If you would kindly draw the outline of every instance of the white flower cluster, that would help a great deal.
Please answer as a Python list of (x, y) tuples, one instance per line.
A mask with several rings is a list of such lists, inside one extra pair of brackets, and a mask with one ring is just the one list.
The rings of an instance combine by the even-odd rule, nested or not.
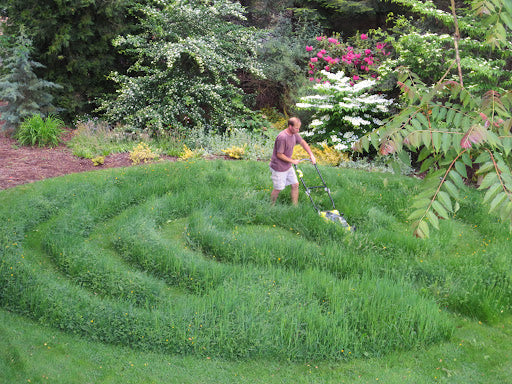
[(342, 72), (333, 73), (322, 70), (323, 76), (329, 80), (324, 83), (315, 85), (313, 89), (319, 93), (302, 97), (296, 107), (314, 112), (313, 120), (308, 129), (303, 131), (303, 135), (319, 142), (325, 141), (340, 150), (347, 149), (364, 134), (383, 125), (383, 120), (388, 114), (393, 100), (379, 94), (371, 93), (377, 82), (372, 79), (359, 81), (355, 83)]

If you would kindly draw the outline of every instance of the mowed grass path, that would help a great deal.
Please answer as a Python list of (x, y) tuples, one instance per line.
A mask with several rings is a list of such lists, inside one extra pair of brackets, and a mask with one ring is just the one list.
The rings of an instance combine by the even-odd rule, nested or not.
[[(331, 168), (321, 168), (338, 207), (358, 230), (353, 234), (318, 217), (303, 194), (299, 207), (291, 207), (285, 194), (274, 208), (269, 205), (270, 181), (267, 164), (254, 162), (196, 161), (76, 174), (0, 192), (0, 306), (32, 321), (76, 335), (88, 341), (128, 347), (138, 351), (204, 359), (220, 358), (230, 360), (345, 361), (357, 358), (378, 358), (402, 351), (413, 351), (451, 341), (461, 318), (497, 325), (510, 311), (512, 294), (509, 232), (479, 206), (479, 195), (468, 189), (455, 220), (441, 222), (441, 230), (426, 241), (412, 238), (406, 218), (411, 195), (417, 191), (419, 181), (397, 176)], [(314, 183), (314, 173), (304, 165), (306, 178)]]

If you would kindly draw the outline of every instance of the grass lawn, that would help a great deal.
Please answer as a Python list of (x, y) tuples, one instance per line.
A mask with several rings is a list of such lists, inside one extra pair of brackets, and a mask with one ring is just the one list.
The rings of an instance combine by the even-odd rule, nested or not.
[[(337, 206), (358, 229), (354, 235), (318, 216), (303, 193), (298, 207), (291, 207), (288, 194), (284, 192), (274, 208), (269, 203), (271, 183), (267, 164), (249, 161), (231, 162), (198, 160), (70, 175), (0, 192), (0, 381), (8, 383), (42, 382), (63, 383), (341, 383), (399, 382), (512, 383), (512, 346), (510, 232), (480, 206), (481, 197), (475, 190), (466, 189), (455, 218), (443, 221), (428, 241), (413, 238), (407, 221), (411, 196), (418, 190), (419, 180), (392, 175), (326, 167), (321, 168)], [(314, 185), (315, 172), (304, 165), (305, 177)], [(329, 209), (325, 195), (314, 198)]]

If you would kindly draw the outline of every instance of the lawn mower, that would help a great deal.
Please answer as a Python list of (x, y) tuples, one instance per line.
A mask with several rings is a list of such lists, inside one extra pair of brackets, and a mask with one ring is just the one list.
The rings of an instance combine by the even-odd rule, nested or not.
[[(325, 182), (316, 164), (313, 164), (318, 174), (321, 181), (322, 181), (322, 185), (309, 187), (306, 184), (304, 180), (304, 174), (294, 163), (294, 167), (301, 182), (305, 190), (305, 192), (309, 198), (314, 208), (323, 219), (342, 225), (346, 229), (352, 232), (355, 232), (355, 227), (348, 224), (342, 213), (337, 210), (334, 202), (331, 196), (330, 191)], [(315, 203), (310, 193), (314, 190), (322, 190), (327, 193), (332, 204), (332, 210), (321, 210), (319, 206)], [(307, 161), (312, 161), (309, 159), (301, 159), (300, 162)]]

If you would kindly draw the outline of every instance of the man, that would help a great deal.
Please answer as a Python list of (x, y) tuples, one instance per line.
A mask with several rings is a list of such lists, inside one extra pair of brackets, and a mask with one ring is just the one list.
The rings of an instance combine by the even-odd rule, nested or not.
[(280, 132), (275, 141), (272, 157), (270, 163), (270, 168), (272, 173), (273, 189), (271, 196), (271, 203), (274, 205), (279, 194), (287, 185), (291, 185), (291, 200), (294, 205), (298, 204), (299, 186), (298, 180), (292, 164), (298, 164), (300, 160), (292, 159), (293, 151), (296, 144), (300, 144), (309, 155), (313, 164), (315, 164), (316, 160), (309, 146), (298, 133), (300, 129), (301, 123), (300, 119), (293, 117), (288, 120), (288, 127), (284, 130)]

